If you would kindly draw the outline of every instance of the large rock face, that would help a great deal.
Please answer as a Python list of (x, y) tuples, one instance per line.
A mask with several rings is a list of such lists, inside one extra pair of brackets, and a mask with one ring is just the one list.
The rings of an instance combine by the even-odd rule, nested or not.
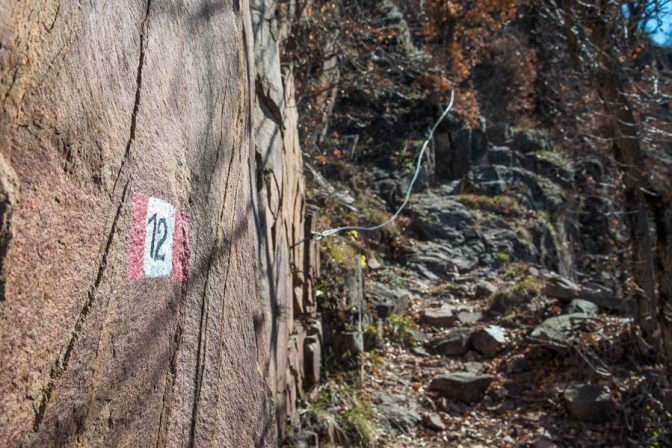
[[(300, 151), (289, 142), (293, 131), (286, 124), (282, 144), (294, 152), (265, 151), (285, 161), (273, 163), (276, 177), (289, 170), (293, 175), (273, 182), (290, 190), (271, 191), (259, 201), (254, 136), (257, 120), (252, 22), (247, 2), (210, 0), (101, 2), (43, 1), (38, 4), (0, 0), (0, 288), (0, 439), (8, 446), (275, 446), (278, 422), (273, 394), (286, 389), (292, 314), (281, 320), (281, 304), (292, 309), (293, 300), (302, 298), (306, 283), (296, 272), (304, 272), (303, 246), (289, 247), (303, 237)], [(268, 269), (275, 270), (273, 282), (259, 282)], [(268, 212), (279, 229), (269, 226)]]

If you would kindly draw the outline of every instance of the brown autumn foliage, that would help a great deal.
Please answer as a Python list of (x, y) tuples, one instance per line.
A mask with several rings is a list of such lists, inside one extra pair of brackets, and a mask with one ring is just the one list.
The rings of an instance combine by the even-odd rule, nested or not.
[[(450, 87), (456, 89), (456, 106), (467, 124), (475, 125), (481, 113), (478, 100), (478, 94), (474, 85), (473, 75), (475, 67), (482, 62), (484, 54), (492, 48), (492, 41), (497, 32), (509, 21), (517, 15), (521, 7), (526, 4), (527, 0), (493, 0), (464, 2), (436, 0), (429, 0), (424, 3), (427, 20), (423, 30), (424, 37), (427, 41), (437, 43), (438, 50), (434, 56), (436, 60), (443, 64), (451, 83)], [(521, 82), (522, 86), (528, 85), (533, 78), (533, 72), (518, 69), (519, 74), (528, 74), (528, 79)], [(434, 89), (441, 92), (437, 85)], [(520, 58), (517, 60), (525, 60), (530, 58)], [(519, 108), (524, 105), (513, 106)]]

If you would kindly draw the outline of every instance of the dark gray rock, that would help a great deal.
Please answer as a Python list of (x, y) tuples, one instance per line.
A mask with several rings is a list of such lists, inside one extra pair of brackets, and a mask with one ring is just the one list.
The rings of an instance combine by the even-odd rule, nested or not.
[(412, 264), (419, 265), (436, 276), (447, 276), (448, 274), (457, 272), (464, 273), (468, 272), (474, 269), (479, 263), (478, 256), (476, 252), (484, 247), (477, 244), (470, 248), (457, 247), (447, 242), (439, 241), (430, 242), (419, 242), (413, 246), (410, 258)]
[(401, 22), (403, 19), (403, 14), (397, 10), (392, 10), (385, 16), (385, 20), (393, 22)]
[(476, 220), (469, 209), (460, 202), (453, 198), (445, 197), (438, 195), (428, 195), (426, 201), (413, 208), (424, 216), (428, 217), (444, 226), (459, 229), (463, 227), (472, 225)]
[(313, 166), (306, 162), (304, 166), (306, 167), (305, 174), (306, 172), (306, 178), (318, 184), (327, 195), (334, 198), (347, 208), (353, 211), (357, 211), (357, 209), (354, 205), (356, 201), (347, 189), (339, 189), (335, 187), (316, 169)]
[(440, 308), (425, 310), (423, 318), (423, 322), (429, 325), (436, 327), (447, 327), (452, 326), (455, 321), (455, 317), (454, 313), (455, 309), (453, 306), (445, 305)]
[(452, 134), (452, 143), (450, 146), (449, 153), (440, 158), (438, 154), (436, 164), (438, 177), (448, 180), (460, 179), (466, 174), (473, 165), (477, 165), (483, 163), (486, 155), (488, 144), (487, 137), (483, 130), (476, 128), (471, 129), (461, 129)]
[(524, 381), (520, 381), (510, 380), (507, 379), (503, 384), (504, 389), (509, 396), (518, 397), (524, 396), (528, 392), (529, 392), (531, 388), (529, 383)]
[(492, 283), (485, 281), (481, 280), (476, 284), (475, 289), (474, 295), (476, 299), (481, 299), (489, 297), (497, 291), (497, 289)]
[(335, 332), (332, 336), (332, 343), (335, 353), (340, 356), (343, 355), (355, 355), (364, 352), (364, 344), (362, 334), (356, 331), (354, 332)]
[(432, 413), (425, 416), (423, 423), (426, 428), (436, 431), (440, 432), (446, 429), (445, 425), (441, 419), (438, 415)]
[(527, 204), (528, 208), (539, 210), (554, 211), (561, 207), (566, 200), (563, 192), (559, 186), (549, 179), (525, 169), (515, 167), (510, 169), (507, 178), (508, 186), (513, 190), (517, 191), (520, 198), (524, 199)]
[(470, 130), (470, 139), (471, 143), (470, 160), (472, 165), (477, 165), (483, 163), (487, 152), (488, 144), (487, 136), (483, 130), (475, 128)]
[(598, 313), (598, 306), (591, 302), (586, 300), (580, 299), (573, 299), (567, 307), (562, 311), (566, 314), (573, 314), (580, 313), (590, 316), (596, 316)]
[(422, 239), (429, 240), (440, 238), (450, 240), (453, 242), (461, 242), (465, 239), (460, 235), (459, 231), (467, 228), (471, 228), (475, 222), (475, 218), (466, 206), (454, 198), (438, 194), (430, 193), (417, 196), (418, 200), (411, 208), (412, 211), (416, 216), (412, 224), (414, 231), (418, 232)]
[(411, 352), (417, 356), (422, 357), (429, 357), (430, 353), (422, 347), (420, 346), (416, 346), (411, 349)]
[(520, 158), (522, 167), (559, 184), (568, 187), (572, 185), (574, 180), (574, 172), (571, 166), (564, 163), (561, 157), (553, 157), (546, 153), (542, 154), (535, 153), (528, 154)]
[(582, 323), (591, 319), (591, 318), (582, 313), (577, 313), (573, 314), (566, 314), (553, 317), (547, 319), (539, 325), (532, 331), (531, 336), (534, 338), (547, 338), (552, 341), (561, 342), (566, 341), (567, 336), (578, 330)]
[(458, 284), (454, 281), (447, 286), (449, 292), (454, 296), (447, 300), (454, 300), (454, 297), (458, 297), (462, 298), (466, 297), (470, 295), (470, 289), (468, 285), (464, 284)]
[(491, 165), (500, 165), (508, 167), (514, 166), (518, 162), (516, 157), (511, 149), (507, 147), (497, 146), (493, 146), (488, 149), (487, 158)]
[(418, 412), (412, 409), (396, 405), (389, 405), (382, 410), (382, 413), (394, 428), (404, 432), (408, 432), (420, 422), (422, 418)]
[(532, 370), (533, 366), (529, 359), (524, 356), (517, 356), (507, 361), (507, 366), (510, 373), (519, 373), (528, 372)]
[(472, 362), (465, 362), (462, 364), (464, 371), (470, 372), (473, 373), (479, 373), (483, 370), (484, 366), (484, 363), (480, 362), (470, 361)]
[(505, 330), (501, 327), (497, 326), (489, 326), (474, 333), (471, 339), (471, 343), (474, 348), (485, 356), (492, 357), (496, 356), (499, 351), (503, 348), (507, 341)]
[(484, 259), (489, 259), (491, 264), (497, 261), (497, 256), (502, 253), (506, 253), (509, 257), (509, 261), (532, 261), (537, 257), (538, 253), (536, 247), (522, 242), (517, 233), (513, 230), (508, 228), (508, 224), (494, 223), (493, 221), (492, 226), (502, 226), (489, 229), (483, 231), (484, 240), (486, 241)]
[(407, 328), (406, 331), (414, 340), (416, 344), (423, 344), (427, 339), (427, 335), (423, 332), (419, 330), (412, 328)]
[(422, 419), (421, 415), (416, 411), (408, 406), (408, 399), (405, 395), (397, 394), (390, 395), (383, 393), (374, 398), (380, 403), (376, 405), (377, 410), (383, 418), (383, 422), (381, 422), (384, 426), (404, 432), (408, 432), (414, 428)]
[(377, 282), (371, 282), (366, 285), (365, 295), (368, 302), (374, 304), (378, 317), (383, 318), (394, 312), (404, 312), (408, 306), (411, 295), (408, 291), (403, 289), (390, 287)]
[(367, 285), (366, 296), (370, 301), (371, 299), (375, 300), (386, 299), (400, 304), (402, 307), (407, 305), (411, 295), (410, 292), (404, 289), (391, 287), (384, 285), (378, 282), (371, 282)]
[(600, 307), (616, 311), (621, 311), (625, 307), (622, 299), (618, 298), (612, 289), (596, 283), (591, 283), (581, 286), (563, 277), (555, 276), (548, 279), (542, 292), (547, 296), (567, 301), (579, 298), (591, 302)]
[[(465, 274), (470, 272), (480, 265), (495, 265), (497, 253), (502, 252), (510, 253), (512, 261), (538, 262), (539, 254), (534, 244), (524, 241), (505, 220), (490, 216), (481, 222), (481, 228), (475, 228), (475, 216), (469, 208), (446, 193), (439, 193), (437, 188), (434, 192), (417, 195), (417, 201), (413, 206), (414, 218), (411, 228), (414, 237), (419, 241), (412, 248), (407, 260), (409, 264), (415, 266), (420, 274), (434, 280), (438, 277), (444, 279), (456, 273)], [(496, 166), (492, 172), (483, 171), (487, 167), (478, 167), (471, 171), (482, 173), (486, 180), (493, 172), (495, 176), (500, 170), (505, 176), (508, 171), (506, 167)]]
[(500, 165), (494, 165), (490, 166), (480, 166), (470, 170), (467, 176), (467, 181), (470, 188), (481, 194), (492, 196), (505, 194), (507, 187), (507, 183), (505, 177), (508, 168)]
[(509, 168), (504, 165), (487, 165), (474, 167), (468, 174), (467, 179), (470, 186), (477, 188), (481, 184), (490, 182), (503, 181)]
[(575, 418), (583, 422), (602, 423), (608, 421), (613, 417), (616, 409), (616, 405), (612, 397), (610, 389), (606, 385), (588, 384), (577, 384), (569, 387), (563, 394), (568, 411)]
[(497, 146), (503, 146), (507, 144), (513, 135), (512, 131), (508, 124), (504, 123), (496, 123), (486, 128), (486, 135), (488, 140), (490, 144)]
[(466, 273), (472, 271), (478, 264), (478, 259), (467, 256), (457, 256), (448, 261), (448, 269), (454, 271), (461, 273)]
[[(475, 227), (476, 219), (473, 212), (449, 193), (438, 188), (430, 192), (418, 194), (412, 208), (414, 218), (410, 229), (418, 243), (413, 246), (407, 258), (409, 265), (416, 266), (418, 273), (433, 280), (437, 278), (446, 278), (455, 273), (466, 274), (480, 266), (498, 266), (498, 255), (504, 252), (510, 255), (510, 261), (522, 261), (542, 264), (554, 269), (559, 265), (558, 252), (553, 239), (553, 229), (532, 230), (530, 241), (526, 240), (504, 220), (490, 214), (481, 220), (479, 229)], [(564, 195), (560, 187), (549, 180), (521, 168), (511, 168), (501, 165), (486, 166), (478, 165), (470, 168), (469, 173), (464, 183), (465, 192), (476, 194), (496, 194), (505, 192), (533, 210), (544, 209), (551, 212), (564, 203)]]
[(432, 216), (436, 218), (441, 225), (458, 229), (468, 228), (475, 222), (475, 218), (472, 214), (469, 209), (459, 202), (451, 199), (446, 199), (434, 204), (434, 207), (428, 210)]
[(462, 189), (461, 180), (454, 180), (438, 186), (437, 188), (435, 185), (434, 189), (438, 194), (450, 196), (454, 196), (460, 194)]
[(551, 149), (551, 144), (549, 140), (537, 134), (529, 132), (518, 132), (513, 135), (512, 141), (510, 145), (513, 150), (525, 154), (533, 152), (542, 151)]
[(409, 263), (409, 264), (415, 272), (426, 279), (434, 282), (440, 280), (440, 277), (431, 270), (425, 265), (420, 262), (422, 260), (417, 260)]
[(562, 249), (559, 244), (556, 231), (553, 225), (549, 222), (540, 220), (532, 224), (531, 232), (533, 236), (533, 240), (535, 247), (540, 251), (539, 263), (544, 269), (543, 278), (547, 270), (558, 272), (560, 269), (560, 260)]
[(581, 291), (580, 286), (570, 280), (563, 277), (555, 277), (547, 280), (546, 284), (542, 291), (546, 295), (550, 297), (569, 301), (578, 297)]
[(437, 392), (448, 398), (459, 400), (465, 402), (473, 402), (481, 399), (494, 379), (493, 375), (481, 375), (468, 372), (455, 372), (444, 374), (434, 377), (431, 381), (428, 387), (429, 391)]
[(484, 315), (478, 311), (462, 311), (457, 313), (457, 318), (462, 324), (467, 325), (475, 323), (483, 319)]
[(566, 200), (564, 193), (558, 182), (566, 186), (568, 181), (559, 182), (557, 177), (548, 178), (526, 169), (513, 166), (494, 164), (490, 166), (476, 166), (472, 168), (464, 179), (464, 192), (492, 196), (506, 194), (517, 198), (520, 203), (531, 209), (553, 211), (562, 206)]
[(464, 328), (460, 328), (452, 331), (446, 335), (429, 342), (429, 348), (438, 353), (448, 356), (462, 356), (468, 351), (470, 338), (472, 333), (472, 330)]
[(618, 297), (612, 289), (597, 283), (590, 282), (582, 286), (578, 297), (589, 301), (603, 308), (614, 311), (621, 311), (625, 308), (623, 299)]

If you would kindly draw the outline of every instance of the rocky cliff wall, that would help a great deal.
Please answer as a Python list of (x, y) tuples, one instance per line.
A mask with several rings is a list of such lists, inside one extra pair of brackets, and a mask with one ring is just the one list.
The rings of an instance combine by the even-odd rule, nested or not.
[(259, 257), (261, 268), (261, 297), (264, 316), (262, 351), (265, 355), (264, 371), (270, 382), (274, 394), (280, 435), (284, 435), (284, 423), (296, 410), (296, 403), (300, 390), (319, 381), (322, 335), (320, 323), (317, 317), (313, 283), (319, 274), (319, 253), (316, 241), (304, 241), (304, 236), (311, 231), (313, 222), (309, 215), (304, 221), (306, 213), (305, 192), (302, 156), (297, 129), (298, 115), (295, 99), (295, 89), (291, 65), (281, 65), (281, 52), (292, 24), (299, 20), (311, 1), (303, 3), (300, 9), (294, 1), (281, 4), (272, 0), (252, 0), (251, 4), (256, 72), (255, 84), (257, 97), (257, 106), (254, 111), (254, 133), (257, 164), (257, 183), (262, 234)]
[[(101, 2), (45, 1), (38, 3), (0, 2), (0, 216), (0, 288), (0, 439), (8, 446), (275, 446), (278, 424), (289, 411), (302, 378), (304, 335), (291, 321), (308, 293), (304, 245), (290, 247), (304, 236), (301, 158), (295, 136), (296, 116), (285, 107), (292, 100), (291, 76), (271, 100), (283, 108), (281, 134), (264, 142), (266, 96), (255, 73), (254, 38), (249, 4), (235, 0), (216, 2), (210, 0)], [(279, 80), (279, 64), (262, 68), (262, 73)], [(272, 110), (269, 119), (279, 125)]]

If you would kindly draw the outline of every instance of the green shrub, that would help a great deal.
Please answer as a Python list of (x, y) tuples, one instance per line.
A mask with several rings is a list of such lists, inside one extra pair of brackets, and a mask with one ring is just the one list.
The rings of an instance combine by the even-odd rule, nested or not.
[(573, 169), (573, 162), (564, 154), (559, 152), (553, 151), (541, 151), (536, 154), (541, 158), (548, 160), (564, 168), (569, 170)]
[(504, 251), (500, 251), (495, 254), (495, 260), (501, 264), (503, 265), (509, 263), (510, 259), (510, 255), (508, 252)]
[(339, 237), (333, 238), (326, 238), (322, 240), (320, 245), (321, 255), (331, 260), (342, 267), (351, 268), (356, 258), (357, 253), (356, 251), (345, 238)]
[(402, 277), (393, 269), (389, 267), (385, 266), (376, 275), (377, 279), (382, 282), (389, 286), (397, 288), (408, 288), (408, 280)]
[(317, 393), (313, 399), (302, 396), (303, 406), (299, 413), (302, 420), (310, 426), (318, 429), (322, 438), (326, 440), (328, 445), (353, 446), (371, 446), (375, 441), (375, 433), (377, 426), (371, 402), (363, 392), (344, 377), (338, 376), (329, 379), (318, 387)]
[(491, 298), (491, 307), (495, 310), (505, 312), (510, 311), (511, 308), (525, 303), (533, 303), (539, 299), (540, 281), (533, 278), (529, 277), (519, 281), (512, 286), (496, 291)]
[(458, 200), (467, 206), (473, 209), (482, 210), (508, 216), (520, 216), (523, 214), (523, 210), (520, 204), (515, 198), (505, 195), (500, 195), (492, 196), (472, 194), (462, 194), (458, 196)]
[(411, 330), (416, 324), (412, 317), (393, 313), (387, 318), (387, 324), (385, 328), (387, 335), (393, 340), (404, 345), (414, 347), (417, 341)]

